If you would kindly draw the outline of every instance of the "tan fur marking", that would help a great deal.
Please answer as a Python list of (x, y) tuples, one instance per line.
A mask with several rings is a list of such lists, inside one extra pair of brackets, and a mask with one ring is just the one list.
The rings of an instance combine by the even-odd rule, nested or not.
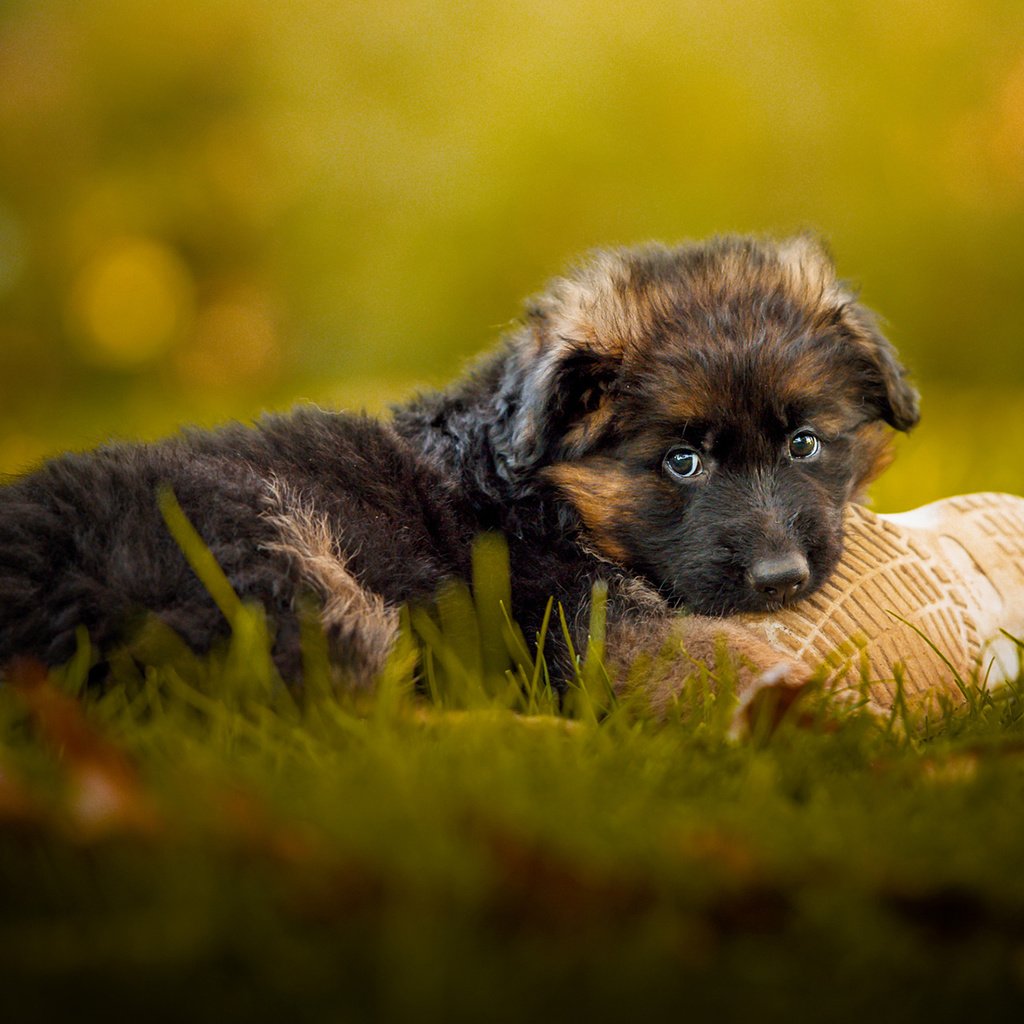
[(673, 389), (655, 397), (665, 418), (681, 423), (703, 421), (709, 417), (709, 410), (713, 413), (718, 413), (720, 404), (711, 404), (712, 395), (702, 393), (704, 389), (684, 391)]
[(619, 524), (635, 520), (635, 483), (616, 460), (596, 456), (580, 463), (559, 463), (545, 470), (546, 477), (555, 484), (576, 508), (591, 534), (593, 544), (602, 555), (620, 563), (628, 562), (627, 552), (615, 535)]
[(894, 460), (895, 454), (891, 432), (880, 421), (863, 425), (856, 433), (858, 445), (869, 461), (867, 472), (858, 480), (853, 482), (852, 492), (850, 500), (860, 503), (864, 500), (864, 489), (880, 475)]
[(347, 561), (325, 517), (316, 513), (297, 493), (277, 479), (269, 485), (270, 509), (263, 515), (279, 532), (281, 540), (268, 547), (289, 557), (297, 567), (302, 577), (323, 599), (321, 619), (326, 634), (344, 646), (344, 660), (352, 664), (369, 682), (384, 666), (398, 631), (398, 610), (386, 605), (380, 596), (363, 588), (347, 567)]
[(539, 348), (556, 338), (556, 348), (581, 345), (599, 356), (621, 362), (634, 353), (646, 349), (655, 326), (670, 317), (672, 296), (661, 286), (637, 284), (628, 258), (620, 252), (598, 252), (588, 263), (578, 267), (571, 276), (555, 280), (547, 292), (536, 300), (536, 310), (546, 318), (543, 332), (535, 337)]
[(851, 299), (836, 279), (834, 267), (831, 258), (821, 242), (811, 236), (801, 235), (783, 241), (777, 245), (777, 250), (790, 294), (810, 310), (816, 307), (833, 312)]
[(568, 429), (564, 438), (564, 444), (571, 450), (586, 444), (589, 439), (599, 434), (606, 429), (616, 415), (616, 411), (611, 400), (604, 396), (595, 410), (585, 415)]

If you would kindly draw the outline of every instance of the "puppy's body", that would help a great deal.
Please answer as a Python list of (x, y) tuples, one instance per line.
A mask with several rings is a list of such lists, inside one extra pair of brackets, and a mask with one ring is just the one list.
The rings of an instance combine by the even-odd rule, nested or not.
[[(681, 625), (691, 655), (707, 659), (725, 625), (702, 617), (774, 606), (810, 592), (829, 576), (841, 552), (841, 509), (886, 462), (887, 426), (907, 430), (917, 419), (916, 396), (871, 317), (836, 280), (829, 260), (815, 243), (802, 238), (778, 245), (731, 237), (701, 246), (628, 250), (602, 254), (535, 300), (522, 325), (476, 372), (443, 393), (424, 396), (399, 409), (390, 423), (311, 409), (147, 446), (116, 446), (61, 458), (0, 491), (0, 662), (24, 653), (56, 664), (73, 654), (76, 626), (85, 625), (100, 651), (122, 642), (143, 610), (157, 614), (197, 649), (207, 649), (227, 626), (169, 536), (156, 502), (158, 487), (168, 483), (242, 598), (262, 601), (277, 626), (276, 655), (286, 676), (300, 676), (296, 601), (304, 589), (319, 595), (335, 659), (357, 676), (371, 677), (388, 652), (398, 605), (429, 599), (446, 578), (468, 580), (472, 539), (483, 530), (501, 530), (509, 541), (515, 614), (529, 637), (550, 595), (582, 630), (592, 585), (600, 578), (610, 582), (610, 654), (615, 664), (663, 644), (680, 607), (696, 613)], [(732, 630), (733, 645), (762, 664), (767, 653)]]

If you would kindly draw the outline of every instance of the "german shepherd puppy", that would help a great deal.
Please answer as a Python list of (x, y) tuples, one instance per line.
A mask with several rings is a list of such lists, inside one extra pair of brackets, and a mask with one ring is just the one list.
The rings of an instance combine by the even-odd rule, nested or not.
[(843, 509), (888, 462), (890, 428), (907, 431), (918, 421), (917, 395), (874, 318), (841, 282), (820, 242), (803, 236), (777, 243), (737, 236), (668, 248), (655, 245), (597, 253), (529, 303), (523, 321), (487, 359), (448, 390), (416, 397), (386, 421), (308, 408), (210, 432), (189, 431), (154, 445), (113, 444), (85, 454), (67, 454), (0, 488), (0, 664), (23, 654), (56, 665), (74, 654), (77, 628), (85, 626), (100, 657), (127, 640), (143, 612), (155, 614), (199, 652), (211, 648), (228, 626), (172, 539), (158, 507), (157, 490), (168, 485), (242, 599), (262, 602), (275, 628), (275, 658), (286, 679), (301, 680), (297, 604), (305, 591), (317, 595), (334, 660), (351, 677), (367, 682), (380, 668), (395, 638), (400, 605), (430, 600), (444, 580), (470, 580), (471, 543), (484, 530), (507, 537), (512, 570), (513, 614), (531, 638), (550, 595), (562, 603), (582, 645), (594, 582), (608, 582), (608, 659), (619, 672), (641, 652), (658, 652), (677, 635), (688, 656), (680, 659), (679, 678), (713, 657), (722, 637), (744, 663), (741, 680), (778, 667), (779, 657), (723, 618), (733, 612), (773, 609), (811, 593), (830, 575), (841, 553)]

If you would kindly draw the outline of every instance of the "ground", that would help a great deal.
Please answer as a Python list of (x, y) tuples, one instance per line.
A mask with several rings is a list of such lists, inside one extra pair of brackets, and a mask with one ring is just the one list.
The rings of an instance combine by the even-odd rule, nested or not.
[[(1017, 1019), (1024, 1006), (1024, 707), (1013, 689), (995, 697), (968, 689), (968, 700), (928, 714), (900, 709), (885, 719), (809, 696), (802, 713), (735, 739), (728, 664), (693, 683), (665, 722), (653, 719), (638, 702), (612, 700), (600, 664), (600, 623), (561, 714), (552, 705), (543, 666), (528, 662), (513, 631), (491, 620), (476, 636), (449, 613), (412, 624), (375, 697), (337, 694), (309, 633), (309, 691), (296, 699), (275, 680), (258, 611), (237, 608), (233, 642), (208, 660), (195, 659), (159, 633), (147, 638), (104, 689), (86, 687), (89, 648), (57, 675), (23, 664), (0, 693), (0, 974), (5, 1002), (22, 1020), (145, 1014), (149, 1018), (522, 1020), (532, 1018), (859, 1019)], [(507, 676), (478, 654), (497, 627), (513, 653)], [(417, 645), (430, 668), (413, 688)]]

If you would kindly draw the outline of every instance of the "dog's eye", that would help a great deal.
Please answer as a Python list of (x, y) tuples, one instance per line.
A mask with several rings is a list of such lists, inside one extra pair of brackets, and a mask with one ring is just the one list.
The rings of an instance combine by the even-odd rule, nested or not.
[(789, 453), (793, 459), (807, 459), (817, 455), (821, 447), (820, 439), (812, 432), (807, 430), (802, 430), (791, 437), (789, 444)]
[(689, 448), (675, 448), (668, 452), (664, 460), (664, 466), (671, 475), (683, 479), (695, 477), (701, 473), (703, 468), (701, 458), (697, 452)]

